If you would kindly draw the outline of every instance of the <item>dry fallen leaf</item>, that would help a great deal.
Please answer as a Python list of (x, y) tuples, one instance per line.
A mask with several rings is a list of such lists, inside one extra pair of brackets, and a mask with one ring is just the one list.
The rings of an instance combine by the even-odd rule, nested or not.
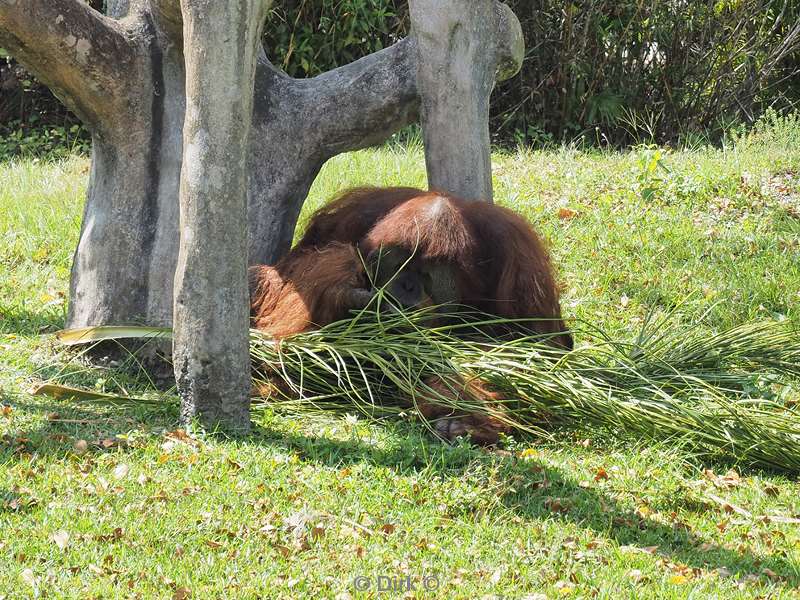
[(119, 463), (115, 468), (113, 474), (115, 479), (119, 480), (122, 479), (128, 475), (130, 468), (127, 464), (123, 463)]
[(395, 526), (391, 524), (387, 523), (380, 527), (380, 531), (385, 534), (389, 535), (395, 532)]
[(177, 429), (172, 431), (166, 432), (164, 435), (165, 438), (169, 438), (187, 443), (193, 443), (194, 441), (192, 437), (183, 429)]
[(305, 509), (303, 509), (293, 513), (284, 519), (284, 529), (295, 534), (296, 536), (300, 536), (304, 531), (309, 521), (315, 517), (313, 513)]
[(81, 439), (75, 442), (73, 446), (74, 450), (76, 454), (81, 455), (86, 453), (88, 449), (88, 441)]
[(36, 585), (36, 578), (32, 569), (26, 567), (21, 573), (21, 579), (26, 583), (32, 587)]
[(749, 518), (753, 515), (744, 508), (729, 502), (723, 498), (710, 493), (705, 494), (708, 499), (718, 504), (722, 507), (723, 511), (729, 514), (731, 513), (735, 513)]
[(558, 212), (558, 217), (563, 220), (567, 220), (575, 218), (579, 212), (571, 208), (565, 207), (561, 207)]
[(735, 470), (731, 469), (724, 475), (717, 475), (712, 469), (705, 469), (703, 472), (704, 478), (712, 483), (716, 487), (720, 489), (728, 489), (738, 487), (741, 483), (740, 475)]
[(653, 555), (657, 552), (659, 547), (657, 546), (640, 547), (631, 545), (624, 545), (620, 546), (619, 550), (623, 552), (635, 552), (649, 554)]
[(715, 550), (719, 547), (715, 544), (707, 542), (705, 542), (700, 545), (698, 549), (702, 552), (708, 552), (714, 550)]
[(596, 470), (594, 478), (595, 481), (598, 482), (602, 480), (606, 480), (610, 478), (606, 470), (602, 467), (601, 467)]
[(114, 542), (119, 540), (124, 537), (124, 532), (122, 528), (118, 527), (108, 534), (103, 534), (95, 536), (95, 539), (100, 542)]
[(638, 582), (642, 579), (643, 575), (642, 571), (638, 569), (633, 569), (627, 572), (628, 579), (629, 578), (634, 582)]
[(775, 497), (779, 495), (780, 490), (777, 486), (770, 484), (766, 484), (763, 489), (764, 493), (769, 496)]
[(181, 587), (176, 589), (172, 597), (173, 600), (186, 600), (191, 597), (191, 591), (185, 587)]
[(70, 537), (68, 533), (63, 530), (59, 530), (51, 536), (54, 542), (59, 549), (63, 551), (68, 546)]
[(556, 513), (560, 513), (564, 514), (570, 512), (570, 505), (569, 501), (563, 498), (553, 497), (546, 497), (543, 503), (544, 507), (551, 512)]
[(161, 489), (154, 495), (150, 497), (151, 500), (156, 501), (161, 501), (166, 502), (170, 500), (170, 499), (166, 492), (162, 489)]

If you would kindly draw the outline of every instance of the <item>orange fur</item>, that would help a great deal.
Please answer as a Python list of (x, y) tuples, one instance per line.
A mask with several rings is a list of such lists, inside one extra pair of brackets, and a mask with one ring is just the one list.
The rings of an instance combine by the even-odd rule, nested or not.
[[(416, 405), (421, 415), (426, 419), (434, 423), (436, 433), (445, 439), (450, 440), (469, 434), (471, 440), (475, 443), (483, 445), (496, 444), (500, 439), (500, 434), (511, 434), (511, 428), (499, 416), (503, 414), (502, 395), (489, 389), (483, 381), (478, 380), (464, 381), (457, 387), (450, 385), (438, 377), (430, 377), (425, 380), (425, 384), (437, 393), (428, 397), (424, 395), (417, 399)], [(456, 405), (465, 400), (486, 405), (492, 412), (467, 412), (454, 410), (437, 402), (436, 395), (451, 399)]]
[(283, 337), (318, 327), (345, 318), (350, 310), (362, 307), (366, 303), (359, 300), (367, 297), (369, 284), (358, 252), (353, 245), (333, 243), (321, 248), (296, 248), (274, 266), (257, 265), (250, 268), (249, 277), (253, 326), (275, 337)]
[(396, 246), (414, 253), (414, 262), (449, 266), (453, 270), (458, 288), (458, 302), (486, 313), (508, 318), (537, 319), (517, 328), (523, 334), (530, 330), (544, 334), (553, 334), (552, 343), (567, 348), (572, 348), (572, 339), (562, 320), (558, 287), (548, 253), (542, 240), (525, 219), (508, 209), (484, 202), (469, 202), (446, 194), (406, 188), (358, 188), (344, 193), (316, 213), (298, 247), (320, 247), (331, 242), (357, 244), (365, 256), (381, 246)]
[[(487, 203), (469, 202), (445, 194), (408, 188), (361, 188), (347, 191), (315, 213), (300, 243), (273, 267), (257, 266), (250, 268), (251, 310), (253, 326), (278, 338), (318, 327), (346, 317), (351, 309), (364, 307), (370, 296), (369, 283), (359, 251), (364, 256), (382, 247), (400, 247), (413, 256), (414, 267), (430, 275), (443, 267), (455, 286), (456, 301), (480, 311), (507, 318), (542, 319), (518, 326), (512, 333), (523, 336), (531, 331), (553, 335), (550, 343), (571, 349), (573, 340), (562, 321), (558, 288), (545, 245), (527, 221), (510, 210)], [(416, 401), (422, 416), (435, 421), (436, 432), (448, 440), (468, 433), (476, 443), (496, 443), (509, 428), (497, 415), (502, 415), (502, 397), (480, 381), (467, 382), (455, 390), (437, 378), (429, 378), (425, 383), (437, 393), (458, 400), (459, 396), (488, 405), (493, 412), (457, 413), (435, 402), (436, 393)]]

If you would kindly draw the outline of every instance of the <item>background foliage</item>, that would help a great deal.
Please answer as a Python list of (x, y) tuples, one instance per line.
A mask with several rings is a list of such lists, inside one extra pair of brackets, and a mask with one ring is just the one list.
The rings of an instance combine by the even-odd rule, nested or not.
[(42, 155), (52, 156), (63, 155), (77, 151), (88, 151), (90, 143), (88, 133), (73, 114), (67, 110), (50, 91), (0, 49), (0, 159), (11, 156)]
[[(716, 138), (734, 124), (751, 124), (768, 107), (783, 109), (794, 106), (800, 92), (798, 73), (800, 66), (800, 3), (796, 0), (733, 0), (664, 2), (657, 0), (580, 0), (566, 3), (554, 0), (507, 0), (523, 24), (527, 53), (521, 74), (498, 86), (494, 96), (492, 129), (496, 141), (550, 142), (580, 140), (584, 142), (615, 145), (643, 142), (671, 142), (696, 136)], [(406, 34), (408, 27), (407, 0), (295, 0), (278, 7), (265, 37), (273, 59), (294, 76), (314, 75), (384, 47)]]
[[(498, 86), (493, 98), (492, 132), (496, 143), (522, 142), (539, 145), (565, 141), (614, 146), (646, 142), (671, 143), (720, 138), (730, 127), (751, 124), (769, 107), (780, 111), (794, 107), (800, 95), (800, 0), (672, 0), (578, 0), (566, 3), (553, 0), (507, 0), (521, 20), (526, 39), (527, 56), (520, 75)], [(313, 76), (388, 46), (406, 34), (409, 26), (407, 0), (286, 0), (275, 7), (263, 41), (272, 60), (294, 77)], [(72, 127), (78, 123), (43, 86), (8, 59), (0, 58), (0, 155), (23, 154), (40, 149), (44, 151), (87, 144), (87, 133)]]
[(793, 0), (718, 0), (714, 1), (594, 0), (564, 3), (548, 0), (516, 0), (513, 4), (526, 32), (527, 56), (522, 75), (500, 91), (496, 106), (499, 132), (520, 132), (525, 139), (573, 139), (580, 136), (599, 143), (668, 142), (700, 136), (716, 139), (732, 124), (750, 124), (768, 107), (782, 109), (792, 106), (797, 97), (798, 48), (800, 3)]

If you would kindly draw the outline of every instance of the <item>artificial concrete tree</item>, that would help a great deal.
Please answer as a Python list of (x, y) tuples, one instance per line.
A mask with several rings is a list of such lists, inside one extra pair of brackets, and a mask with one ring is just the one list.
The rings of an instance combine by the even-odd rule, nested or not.
[[(189, 356), (183, 388), (210, 389), (204, 364), (230, 352), (224, 365), (237, 365), (242, 353), (240, 325), (236, 325), (238, 341), (227, 347), (192, 337), (204, 328), (202, 295), (212, 304), (229, 282), (232, 302), (241, 304), (241, 261), (215, 275), (214, 267), (238, 251), (251, 264), (274, 261), (288, 249), (306, 193), (324, 162), (336, 154), (379, 143), (417, 117), (422, 97), (430, 185), (475, 198), (491, 198), (488, 159), (488, 98), (494, 79), (514, 75), (522, 61), (521, 28), (509, 9), (495, 0), (412, 0), (413, 35), (382, 51), (310, 79), (293, 79), (274, 67), (252, 32), (252, 22), (222, 40), (255, 57), (253, 85), (240, 72), (221, 74), (230, 66), (201, 48), (187, 32), (212, 32), (213, 24), (195, 30), (185, 19), (194, 15), (196, 24), (216, 17), (225, 2), (180, 0), (108, 0), (105, 15), (79, 0), (0, 0), (0, 43), (74, 111), (93, 133), (93, 154), (85, 212), (72, 269), (67, 327), (119, 324), (172, 325), (174, 283), (179, 295), (175, 314), (187, 316), (184, 324), (178, 323), (179, 351)], [(241, 181), (239, 162), (232, 166), (216, 152), (194, 156), (190, 151), (196, 133), (197, 115), (186, 112), (192, 87), (218, 72), (238, 98), (251, 93), (252, 120), (245, 150), (246, 221), (241, 221), (241, 199), (235, 186), (229, 199), (209, 188), (190, 189), (180, 171), (200, 166), (202, 177), (216, 178), (215, 163), (222, 181)], [(245, 411), (240, 377), (232, 411), (186, 405), (184, 416), (207, 414), (238, 429)], [(207, 134), (217, 141), (238, 139), (244, 132), (229, 117), (218, 122), (236, 131), (223, 131), (213, 126), (211, 115), (220, 116), (220, 105), (209, 106)], [(206, 244), (218, 233), (227, 236), (238, 227), (247, 230), (246, 252), (239, 236), (228, 237), (231, 247), (207, 252)], [(197, 221), (201, 206), (230, 221), (223, 225)], [(192, 70), (192, 51), (207, 58), (206, 68)], [(184, 245), (181, 262), (193, 256), (198, 262), (181, 265), (176, 278), (182, 232)], [(238, 0), (236, 10), (256, 8), (256, 0)], [(198, 353), (188, 348), (196, 341), (207, 349)], [(234, 113), (243, 115), (249, 103), (243, 100)], [(186, 234), (194, 229), (201, 235), (188, 240)], [(209, 402), (219, 404), (219, 387)], [(181, 195), (184, 221), (179, 230)]]

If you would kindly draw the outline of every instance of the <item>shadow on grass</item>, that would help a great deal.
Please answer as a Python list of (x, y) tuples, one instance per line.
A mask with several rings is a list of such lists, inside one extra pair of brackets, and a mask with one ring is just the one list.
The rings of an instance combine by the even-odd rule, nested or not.
[(22, 335), (37, 335), (47, 333), (51, 333), (63, 328), (65, 321), (65, 315), (61, 309), (56, 307), (43, 307), (39, 310), (33, 311), (23, 307), (0, 304), (0, 333)]
[[(431, 439), (421, 427), (402, 423), (391, 423), (399, 435), (391, 437), (398, 442), (385, 447), (368, 444), (357, 439), (343, 440), (291, 432), (270, 428), (268, 417), (265, 425), (257, 425), (252, 436), (235, 440), (236, 444), (275, 448), (296, 453), (302, 461), (332, 468), (361, 464), (389, 468), (399, 476), (418, 475), (420, 471), (443, 477), (461, 476), (478, 460), (498, 466), (503, 476), (516, 482), (512, 487), (520, 491), (505, 493), (500, 499), (505, 507), (520, 518), (533, 522), (551, 520), (570, 523), (587, 532), (592, 538), (641, 549), (658, 546), (657, 553), (667, 560), (694, 568), (724, 568), (734, 574), (759, 574), (765, 567), (781, 578), (784, 585), (800, 586), (797, 565), (787, 557), (734, 550), (711, 543), (677, 523), (673, 525), (656, 522), (622, 506), (613, 496), (598, 487), (583, 485), (566, 471), (544, 463), (486, 451), (462, 445), (446, 447)], [(44, 416), (49, 419), (35, 429), (21, 431), (0, 437), (0, 464), (9, 464), (34, 454), (63, 456), (73, 451), (74, 439), (88, 440), (91, 452), (113, 451), (135, 453), (137, 448), (126, 447), (116, 436), (137, 429), (157, 433), (177, 427), (178, 405), (167, 403), (158, 409), (145, 405), (126, 405), (111, 407), (35, 399), (17, 399), (6, 397), (1, 402), (24, 414)], [(104, 440), (114, 440), (112, 446), (104, 447)], [(462, 514), (455, 510), (454, 519)]]
[(505, 494), (501, 499), (503, 505), (516, 515), (530, 521), (554, 520), (573, 524), (589, 532), (593, 538), (610, 541), (622, 546), (630, 546), (633, 552), (654, 553), (667, 560), (694, 568), (714, 569), (723, 567), (732, 573), (741, 575), (758, 574), (765, 568), (771, 570), (789, 586), (796, 587), (800, 582), (797, 564), (787, 557), (759, 555), (748, 551), (736, 551), (713, 543), (693, 533), (680, 523), (662, 524), (621, 506), (615, 498), (599, 488), (582, 485), (566, 471), (538, 462), (464, 446), (448, 447), (445, 452), (418, 427), (404, 426), (410, 435), (399, 445), (385, 450), (356, 441), (344, 441), (274, 431), (261, 427), (250, 441), (255, 444), (277, 446), (296, 452), (302, 460), (334, 468), (363, 463), (393, 469), (400, 475), (415, 475), (421, 470), (441, 476), (459, 476), (477, 460), (498, 463), (503, 474), (518, 481), (523, 491)]
[(155, 431), (160, 432), (177, 427), (179, 413), (177, 405), (168, 403), (158, 407), (128, 403), (114, 405), (53, 400), (43, 397), (22, 397), (0, 393), (0, 403), (11, 409), (11, 414), (44, 418), (37, 427), (11, 430), (0, 436), (0, 465), (12, 463), (33, 456), (64, 456), (74, 452), (75, 440), (86, 440), (89, 452), (115, 450), (136, 451), (124, 441), (126, 435), (134, 430)]

